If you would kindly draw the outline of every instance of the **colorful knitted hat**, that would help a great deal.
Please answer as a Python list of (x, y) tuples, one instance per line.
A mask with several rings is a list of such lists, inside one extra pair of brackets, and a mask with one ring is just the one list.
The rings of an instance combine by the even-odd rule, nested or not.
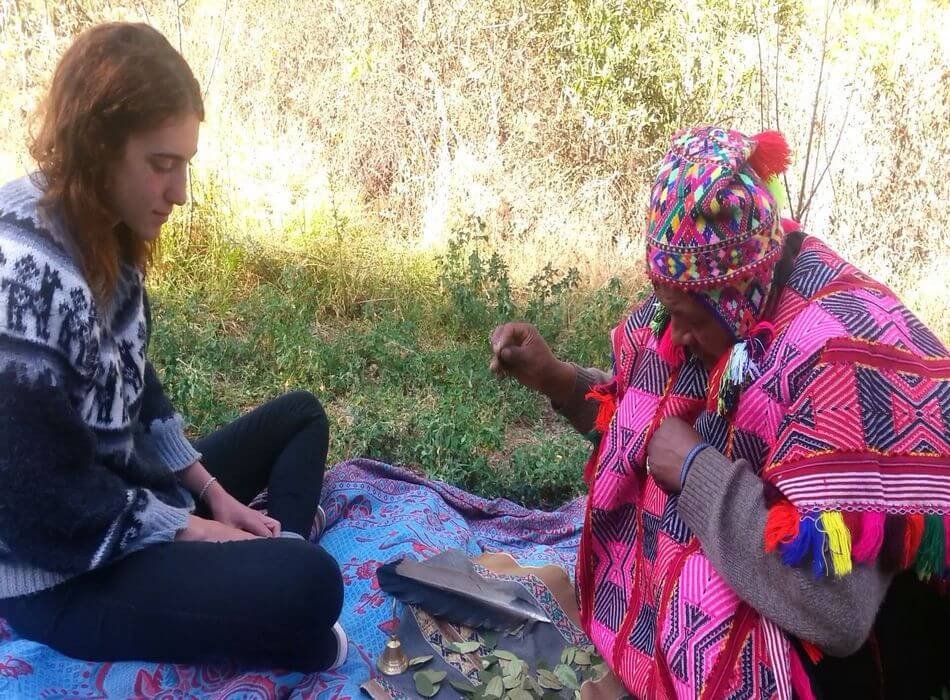
[[(763, 351), (771, 337), (771, 325), (760, 323), (784, 239), (779, 213), (782, 192), (777, 175), (786, 169), (790, 152), (782, 134), (771, 130), (752, 137), (719, 127), (705, 126), (678, 132), (661, 164), (652, 190), (647, 225), (647, 273), (653, 282), (685, 289), (704, 302), (738, 341), (727, 364), (734, 364), (734, 372), (723, 379), (740, 385), (751, 367), (750, 360)], [(669, 360), (675, 360), (678, 350), (671, 345), (664, 308), (658, 306), (654, 330), (661, 339), (660, 351)]]
[(655, 282), (700, 293), (737, 338), (744, 338), (759, 319), (768, 293), (774, 267), (781, 253), (783, 236), (776, 198), (765, 182), (786, 169), (789, 149), (779, 132), (766, 132), (754, 137), (718, 127), (704, 126), (679, 132), (674, 136), (670, 150), (663, 160), (652, 191), (647, 229), (647, 272)]

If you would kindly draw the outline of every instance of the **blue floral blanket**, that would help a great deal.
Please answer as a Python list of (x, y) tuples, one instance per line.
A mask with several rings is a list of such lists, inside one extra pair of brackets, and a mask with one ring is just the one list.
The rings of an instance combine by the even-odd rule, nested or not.
[(374, 573), (379, 564), (404, 556), (424, 559), (447, 549), (460, 549), (474, 556), (489, 550), (511, 553), (522, 565), (558, 564), (572, 573), (583, 519), (583, 500), (574, 501), (553, 512), (531, 511), (504, 499), (486, 500), (440, 482), (429, 481), (406, 470), (368, 460), (355, 460), (338, 465), (327, 473), (322, 504), (328, 515), (328, 526), (320, 542), (340, 563), (346, 588), (342, 622), (350, 639), (346, 664), (334, 672), (303, 674), (274, 669), (245, 669), (226, 666), (188, 666), (137, 662), (97, 663), (78, 661), (64, 656), (42, 645), (22, 639), (0, 618), (0, 697), (37, 699), (116, 698), (154, 699), (205, 698), (262, 699), (359, 698), (359, 686), (374, 674), (374, 662), (383, 647), (392, 623), (392, 601), (378, 589)]

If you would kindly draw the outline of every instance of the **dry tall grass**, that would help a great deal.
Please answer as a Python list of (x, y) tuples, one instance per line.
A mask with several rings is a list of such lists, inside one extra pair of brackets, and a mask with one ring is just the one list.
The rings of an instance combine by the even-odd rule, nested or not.
[(205, 88), (208, 116), (195, 169), (196, 193), (219, 231), (307, 254), (321, 240), (353, 231), (379, 244), (377, 258), (363, 255), (354, 285), (386, 272), (386, 257), (408, 249), (417, 257), (443, 245), (453, 229), (480, 219), (492, 245), (509, 262), (515, 283), (524, 282), (547, 263), (577, 267), (587, 284), (598, 286), (615, 273), (636, 284), (640, 274), (642, 221), (654, 163), (670, 129), (706, 119), (721, 120), (751, 132), (778, 124), (792, 139), (797, 161), (789, 177), (793, 204), (799, 200), (805, 162), (805, 198), (827, 167), (807, 214), (808, 229), (896, 290), (945, 340), (950, 339), (947, 305), (950, 230), (944, 213), (950, 190), (945, 174), (950, 144), (948, 42), (942, 35), (950, 10), (938, 0), (887, 0), (833, 5), (824, 44), (825, 3), (770, 1), (739, 11), (723, 0), (682, 2), (673, 7), (654, 0), (255, 0), (76, 0), (59, 4), (36, 0), (2, 0), (0, 15), (0, 178), (25, 173), (28, 117), (69, 37), (93, 22), (112, 19), (149, 21), (179, 45)]

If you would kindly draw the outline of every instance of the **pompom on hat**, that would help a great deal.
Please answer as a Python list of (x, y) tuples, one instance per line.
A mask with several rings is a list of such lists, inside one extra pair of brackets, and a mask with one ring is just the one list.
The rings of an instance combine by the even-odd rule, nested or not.
[[(755, 372), (755, 360), (771, 342), (772, 327), (761, 319), (768, 297), (776, 265), (782, 253), (784, 234), (779, 211), (782, 190), (777, 176), (789, 166), (789, 149), (783, 135), (773, 130), (749, 137), (739, 132), (714, 126), (701, 126), (676, 133), (652, 188), (647, 224), (647, 272), (653, 283), (680, 288), (697, 296), (732, 333), (737, 341), (731, 353), (722, 359), (719, 373), (724, 391), (715, 394), (736, 395)], [(654, 330), (664, 348), (664, 336), (669, 331), (666, 312), (659, 306)], [(728, 410), (727, 402), (719, 395), (720, 413)]]

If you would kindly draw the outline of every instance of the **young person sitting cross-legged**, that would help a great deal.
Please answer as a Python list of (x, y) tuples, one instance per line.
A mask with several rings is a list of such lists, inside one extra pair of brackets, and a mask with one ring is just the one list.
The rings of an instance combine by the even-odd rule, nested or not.
[[(318, 509), (328, 445), (328, 418), (311, 394), (297, 391), (272, 401), (191, 446), (147, 356), (151, 322), (143, 282), (153, 248), (172, 209), (185, 203), (188, 161), (194, 156), (204, 110), (199, 86), (182, 56), (155, 29), (139, 24), (105, 24), (82, 33), (62, 56), (46, 99), (42, 123), (30, 149), (40, 171), (0, 187), (0, 612), (20, 635), (77, 658), (98, 661), (136, 660), (187, 663), (227, 660), (240, 664), (312, 671), (340, 665), (346, 656), (347, 639), (337, 621), (342, 607), (342, 579), (337, 563), (323, 548), (308, 541), (314, 521), (324, 522)], [(269, 516), (246, 506), (263, 488), (269, 488)]]

